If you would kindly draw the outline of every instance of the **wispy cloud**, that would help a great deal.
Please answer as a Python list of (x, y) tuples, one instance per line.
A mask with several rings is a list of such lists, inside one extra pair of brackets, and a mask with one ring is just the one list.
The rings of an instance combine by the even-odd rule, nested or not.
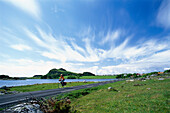
[[(51, 33), (47, 33), (42, 30), (38, 27), (37, 28), (37, 29), (40, 35), (40, 37), (36, 35), (27, 29), (25, 29), (25, 30), (27, 34), (35, 43), (44, 48), (46, 48), (46, 50), (41, 51), (40, 54), (51, 59), (55, 59), (60, 61), (63, 62), (71, 61), (78, 62), (97, 62), (103, 60), (105, 60), (109, 58), (117, 60), (121, 59), (123, 64), (130, 63), (128, 62), (133, 63), (143, 59), (150, 58), (151, 56), (169, 49), (168, 46), (169, 41), (168, 40), (164, 41), (161, 41), (156, 39), (152, 39), (136, 44), (138, 45), (129, 46), (130, 40), (131, 40), (133, 36), (127, 36), (124, 41), (117, 46), (111, 46), (111, 48), (107, 50), (106, 50), (99, 48), (92, 47), (91, 44), (92, 42), (90, 38), (85, 38), (83, 39), (84, 43), (85, 43), (83, 48), (79, 46), (73, 41), (72, 40), (70, 44), (65, 40), (64, 40), (63, 36), (58, 37), (54, 37)], [(157, 59), (160, 57), (157, 57), (153, 59)], [(163, 63), (162, 59), (160, 62), (162, 61)]]
[(24, 11), (28, 13), (32, 16), (38, 19), (40, 18), (41, 12), (38, 4), (36, 0), (5, 0), (3, 1), (8, 2), (12, 4), (18, 8), (19, 8)]
[[(38, 61), (23, 59), (15, 59), (11, 61), (9, 60), (8, 66), (4, 64), (0, 65), (1, 69), (6, 69), (10, 66), (19, 71), (21, 69), (26, 70), (31, 77), (35, 72), (41, 74), (45, 74), (52, 68), (58, 68), (62, 67), (71, 71), (76, 72), (80, 72), (89, 71), (99, 75), (104, 74), (115, 74), (122, 73), (145, 72), (154, 71), (157, 69), (170, 67), (169, 55), (170, 55), (169, 41), (168, 38), (164, 38), (164, 40), (152, 39), (139, 43), (132, 45), (128, 45), (133, 37), (134, 36), (127, 36), (124, 41), (122, 41), (119, 45), (115, 46), (111, 46), (110, 49), (106, 50), (98, 47), (93, 47), (93, 41), (89, 38), (84, 38), (83, 41), (84, 45), (82, 46), (78, 45), (75, 40), (67, 40), (67, 37), (63, 36), (59, 36), (57, 37), (53, 36), (51, 31), (47, 33), (47, 32), (43, 30), (36, 26), (38, 33), (31, 32), (28, 28), (23, 28), (26, 34), (32, 41), (31, 43), (37, 44), (33, 46), (41, 57), (43, 56), (47, 58), (58, 60), (51, 62), (42, 60)], [(19, 44), (17, 45), (11, 45), (10, 47), (17, 50), (21, 51), (33, 49), (27, 45)], [(107, 61), (109, 58), (109, 64), (101, 65), (101, 63)], [(13, 73), (14, 76), (18, 74), (14, 70), (8, 74)], [(114, 64), (118, 60), (122, 61), (118, 64)], [(41, 73), (42, 68), (45, 70)], [(87, 66), (86, 63), (91, 64)], [(18, 65), (14, 67), (14, 64)], [(18, 73), (19, 76), (22, 73)], [(3, 70), (0, 71), (3, 72)], [(165, 36), (168, 37), (170, 36)]]
[[(99, 69), (98, 69), (97, 73), (100, 74), (106, 74), (110, 73), (110, 74), (127, 73), (132, 73), (137, 72), (144, 73), (152, 71), (160, 71), (161, 68), (163, 70), (165, 68), (170, 67), (170, 58), (169, 60), (170, 54), (170, 50), (165, 50), (161, 52), (155, 53), (154, 54), (155, 50), (153, 49), (152, 48), (153, 53), (148, 56), (143, 57), (140, 59), (136, 59), (132, 58), (126, 63), (127, 62), (123, 62), (120, 64), (116, 65), (104, 66)], [(150, 50), (146, 50), (148, 49), (144, 50), (144, 53), (141, 53), (136, 50), (135, 51), (131, 51), (131, 53), (137, 52), (138, 54), (137, 56), (143, 56), (143, 54), (148, 54), (146, 53), (152, 51)], [(134, 55), (135, 58), (136, 55)]]
[(163, 0), (158, 12), (157, 16), (157, 20), (160, 25), (166, 28), (170, 28), (170, 0)]
[(113, 31), (112, 32), (110, 31), (109, 30), (107, 34), (100, 43), (101, 44), (103, 45), (104, 44), (108, 42), (112, 42), (119, 38), (120, 38), (121, 31), (120, 30), (117, 30)]
[(137, 58), (142, 58), (147, 57), (155, 53), (165, 49), (169, 49), (168, 43), (170, 42), (168, 40), (161, 42), (160, 40), (152, 39), (148, 40), (144, 42), (133, 46), (129, 46), (128, 41), (129, 43), (130, 37), (127, 37), (120, 45), (105, 52), (105, 58), (112, 58), (121, 59), (125, 59), (129, 60)]
[(41, 51), (41, 53), (42, 55), (51, 59), (54, 59), (59, 60), (63, 62), (70, 61), (91, 62), (97, 61), (99, 60), (98, 55), (97, 55), (95, 50), (93, 50), (90, 44), (90, 41), (87, 37), (84, 42), (85, 42), (85, 49), (82, 48), (77, 45), (77, 44), (73, 42), (72, 41), (70, 46), (64, 39), (65, 39), (64, 36), (54, 37), (51, 33), (47, 33), (42, 30), (38, 27), (37, 26), (38, 33), (39, 31), (40, 36), (38, 36), (33, 33), (27, 29), (25, 27), (25, 32), (28, 36), (30, 38), (34, 41), (37, 45), (47, 49), (49, 51)]
[(11, 45), (10, 47), (17, 50), (21, 51), (28, 50), (32, 50), (32, 48), (30, 46), (21, 44), (16, 44), (18, 45)]

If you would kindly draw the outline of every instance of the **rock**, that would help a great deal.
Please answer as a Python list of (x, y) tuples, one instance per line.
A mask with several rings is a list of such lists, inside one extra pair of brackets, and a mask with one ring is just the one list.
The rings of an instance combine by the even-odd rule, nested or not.
[(108, 90), (111, 90), (112, 88), (113, 87), (108, 87)]
[(157, 80), (164, 80), (164, 78), (160, 78)]
[(0, 86), (0, 89), (2, 89), (6, 90), (8, 88), (6, 86), (2, 86), (1, 88)]
[(4, 90), (6, 91), (1, 91), (0, 94), (1, 95), (14, 94), (20, 93), (16, 91), (8, 91)]
[(68, 99), (65, 101), (69, 104), (71, 104), (71, 100), (69, 99)]
[(20, 92), (16, 91), (11, 91), (8, 93), (12, 94), (16, 94)]
[(133, 97), (133, 95), (129, 95), (131, 94), (128, 95), (124, 97)]
[(22, 103), (24, 104), (19, 104), (10, 108), (5, 111), (9, 112), (13, 112), (12, 113), (14, 112), (19, 113), (43, 113), (40, 109), (40, 105), (36, 104), (26, 103)]
[(147, 90), (150, 90), (152, 88), (147, 88)]
[(6, 93), (0, 92), (0, 95), (4, 95)]
[(146, 78), (146, 80), (151, 80), (151, 78)]
[(131, 81), (131, 82), (135, 80), (133, 79), (129, 79), (131, 80), (126, 80), (127, 82)]
[(85, 80), (82, 82), (87, 83), (87, 81)]
[(108, 87), (108, 90), (111, 91), (117, 91), (118, 92), (118, 90), (116, 90), (116, 89), (112, 87)]

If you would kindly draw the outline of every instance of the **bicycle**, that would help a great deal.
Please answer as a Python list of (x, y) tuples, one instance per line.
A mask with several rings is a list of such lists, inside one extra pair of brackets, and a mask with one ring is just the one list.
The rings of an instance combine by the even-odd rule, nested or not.
[(68, 83), (64, 82), (64, 86), (63, 86), (61, 82), (59, 83), (58, 84), (58, 88), (63, 88), (65, 85), (66, 87), (66, 84)]

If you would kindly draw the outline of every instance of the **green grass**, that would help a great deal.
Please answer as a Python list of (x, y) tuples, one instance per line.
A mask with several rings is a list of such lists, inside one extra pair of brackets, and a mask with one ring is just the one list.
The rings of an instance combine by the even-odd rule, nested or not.
[(0, 108), (0, 111), (4, 110), (4, 108)]
[(116, 79), (116, 76), (83, 76), (81, 77), (79, 78), (81, 79)]
[[(58, 87), (58, 83), (45, 83), (43, 84), (37, 84), (33, 85), (19, 86), (14, 87), (10, 88), (10, 91), (14, 91), (25, 92), (37, 91), (44, 90), (53, 89), (57, 89)], [(67, 82), (67, 85), (63, 87), (69, 87), (81, 85), (91, 84), (95, 82), (89, 82), (85, 83), (81, 82)]]
[[(78, 79), (116, 79), (116, 76), (83, 76)], [(70, 76), (64, 76), (65, 80), (66, 79)]]
[[(90, 90), (90, 89), (86, 91), (85, 89), (79, 91), (75, 91), (71, 93), (67, 94), (67, 96), (74, 97), (78, 99), (72, 99), (72, 107), (76, 108), (79, 111), (83, 113), (118, 113), (122, 112), (133, 113), (162, 113), (168, 113), (170, 108), (169, 105), (170, 99), (169, 101), (170, 93), (170, 79), (166, 79), (162, 81), (154, 80), (140, 81), (130, 82), (122, 81), (114, 83), (103, 85), (105, 86), (99, 86), (92, 90)], [(109, 91), (108, 91), (107, 87), (113, 87), (119, 91), (121, 92)], [(134, 86), (134, 84), (145, 84), (147, 85), (139, 86)], [(89, 92), (83, 96), (82, 92)], [(146, 89), (149, 88), (151, 89)]]

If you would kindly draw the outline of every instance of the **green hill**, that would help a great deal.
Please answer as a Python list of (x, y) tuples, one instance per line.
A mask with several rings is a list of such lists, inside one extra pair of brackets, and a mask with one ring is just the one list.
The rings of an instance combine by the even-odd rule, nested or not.
[(93, 73), (89, 72), (85, 72), (81, 74), (82, 73), (77, 73), (68, 71), (62, 68), (58, 69), (54, 68), (55, 69), (52, 69), (45, 75), (40, 78), (45, 79), (56, 79), (60, 77), (60, 74), (64, 74), (62, 75), (67, 76), (71, 78), (78, 78), (82, 76), (95, 76)]

